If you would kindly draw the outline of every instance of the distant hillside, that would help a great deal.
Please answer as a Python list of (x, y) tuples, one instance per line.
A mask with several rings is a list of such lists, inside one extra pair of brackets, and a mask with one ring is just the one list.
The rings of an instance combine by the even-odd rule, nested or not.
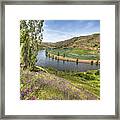
[(94, 34), (90, 35), (77, 37), (72, 38), (68, 40), (62, 41), (55, 43), (55, 46), (58, 48), (62, 48), (66, 47), (70, 48), (74, 48), (87, 49), (92, 49), (90, 50), (94, 49), (94, 50), (100, 47), (100, 34)]
[(56, 48), (55, 43), (47, 42), (42, 42), (40, 45), (41, 48), (55, 48), (55, 46)]
[(49, 47), (54, 48), (52, 47), (59, 48), (78, 48), (86, 50), (99, 50), (100, 46), (100, 34), (99, 33), (95, 33), (95, 34), (85, 36), (75, 37), (74, 37), (70, 39), (54, 43), (43, 43), (41, 44), (45, 47)]

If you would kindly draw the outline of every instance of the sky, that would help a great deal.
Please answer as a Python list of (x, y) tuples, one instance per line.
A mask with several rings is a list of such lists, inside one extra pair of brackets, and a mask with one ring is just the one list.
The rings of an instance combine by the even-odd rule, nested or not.
[(87, 35), (95, 33), (99, 33), (100, 31), (100, 21), (98, 20), (45, 20), (44, 23), (43, 30), (44, 28), (43, 37), (43, 42), (56, 42), (65, 40), (69, 39), (73, 37), (79, 37), (77, 36)]

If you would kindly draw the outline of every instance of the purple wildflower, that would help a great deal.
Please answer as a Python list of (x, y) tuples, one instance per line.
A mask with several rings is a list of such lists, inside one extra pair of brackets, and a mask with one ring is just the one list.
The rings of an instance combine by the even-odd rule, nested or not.
[(24, 98), (24, 94), (25, 95), (23, 91), (21, 93), (22, 98), (23, 96)]
[(24, 90), (25, 94), (28, 94), (29, 93), (29, 89), (27, 88)]
[(30, 87), (29, 92), (32, 92), (32, 88), (31, 89)]

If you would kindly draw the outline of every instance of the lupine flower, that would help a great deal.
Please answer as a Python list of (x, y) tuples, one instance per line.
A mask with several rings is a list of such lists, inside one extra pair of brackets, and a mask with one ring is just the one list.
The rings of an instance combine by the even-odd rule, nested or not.
[(32, 92), (32, 88), (31, 89), (30, 87), (29, 92)]
[(29, 93), (29, 88), (28, 89), (27, 87), (26, 92)]
[(25, 93), (24, 95), (24, 92), (21, 92), (21, 96), (24, 97)]

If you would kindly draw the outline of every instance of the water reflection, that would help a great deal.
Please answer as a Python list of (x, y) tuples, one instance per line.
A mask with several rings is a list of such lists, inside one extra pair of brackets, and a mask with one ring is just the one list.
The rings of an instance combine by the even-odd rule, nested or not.
[(100, 67), (100, 65), (97, 65), (93, 63), (93, 65), (92, 65), (88, 63), (81, 63), (71, 62), (67, 61), (57, 60), (47, 57), (46, 56), (45, 50), (42, 50), (38, 52), (37, 61), (36, 65), (46, 67), (52, 67), (58, 70), (62, 70), (73, 71), (77, 71), (84, 72), (88, 70), (90, 70), (99, 69)]

